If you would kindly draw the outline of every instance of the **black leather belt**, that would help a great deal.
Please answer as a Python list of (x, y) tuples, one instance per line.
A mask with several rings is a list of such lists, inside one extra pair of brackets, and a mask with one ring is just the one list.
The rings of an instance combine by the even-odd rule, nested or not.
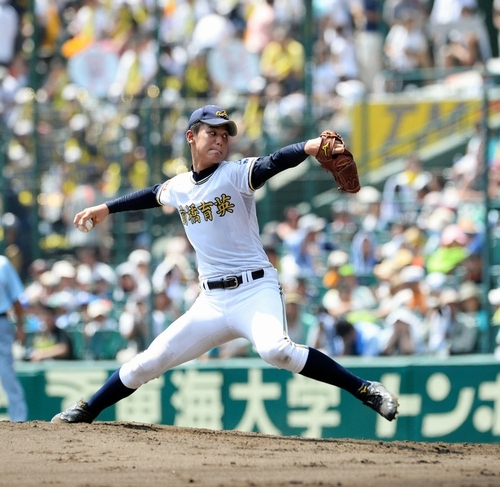
[[(240, 286), (243, 282), (243, 275), (237, 276), (228, 276), (224, 278), (219, 280), (207, 281), (206, 285), (210, 290), (217, 289), (234, 289)], [(256, 280), (264, 277), (264, 270), (260, 269), (252, 272), (251, 275), (252, 279)]]

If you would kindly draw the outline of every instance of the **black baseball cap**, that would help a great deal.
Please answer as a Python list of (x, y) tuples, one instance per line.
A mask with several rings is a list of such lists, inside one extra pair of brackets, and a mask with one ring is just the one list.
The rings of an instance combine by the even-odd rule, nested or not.
[(213, 126), (227, 125), (229, 135), (233, 136), (237, 135), (237, 127), (234, 121), (231, 121), (228, 116), (226, 110), (219, 106), (215, 105), (206, 105), (205, 107), (199, 108), (193, 112), (189, 120), (188, 128), (191, 128), (194, 123), (202, 122), (208, 125)]

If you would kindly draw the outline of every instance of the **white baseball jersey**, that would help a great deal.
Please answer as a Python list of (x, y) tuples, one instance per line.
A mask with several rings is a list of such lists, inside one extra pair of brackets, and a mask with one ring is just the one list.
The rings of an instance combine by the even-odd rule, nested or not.
[[(191, 308), (158, 336), (146, 350), (121, 366), (120, 378), (125, 386), (134, 389), (174, 367), (182, 363), (195, 359), (207, 351), (233, 339), (242, 337), (249, 340), (264, 360), (278, 367), (297, 372), (302, 371), (308, 355), (308, 347), (292, 343), (287, 334), (282, 294), (276, 270), (272, 266), (263, 249), (259, 234), (253, 188), (250, 183), (250, 176), (255, 159), (245, 159), (235, 162), (221, 162), (217, 169), (201, 181), (195, 182), (191, 172), (179, 175), (166, 182), (157, 194), (158, 203), (177, 207), (187, 235), (197, 254), (200, 281), (219, 279), (230, 276), (240, 276), (243, 283), (235, 288), (207, 290), (202, 284), (202, 291)], [(253, 279), (252, 271), (260, 271), (259, 277)]]
[(251, 187), (249, 177), (255, 158), (232, 162), (222, 161), (218, 168), (206, 178), (198, 182), (193, 179), (192, 172), (183, 173), (166, 182), (158, 193), (159, 204), (177, 207), (188, 238), (197, 254), (200, 280), (218, 278), (228, 275), (240, 274), (245, 271), (272, 267), (261, 245), (255, 204), (254, 191)]

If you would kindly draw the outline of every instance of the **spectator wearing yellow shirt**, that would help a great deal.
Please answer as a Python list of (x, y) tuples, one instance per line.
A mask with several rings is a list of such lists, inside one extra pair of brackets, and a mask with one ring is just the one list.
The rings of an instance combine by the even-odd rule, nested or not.
[(285, 27), (280, 26), (275, 29), (273, 39), (262, 51), (260, 63), (261, 74), (270, 82), (282, 82), (285, 88), (286, 94), (296, 91), (300, 86), (302, 82), (305, 62), (305, 53), (303, 45), (299, 42), (291, 37)]

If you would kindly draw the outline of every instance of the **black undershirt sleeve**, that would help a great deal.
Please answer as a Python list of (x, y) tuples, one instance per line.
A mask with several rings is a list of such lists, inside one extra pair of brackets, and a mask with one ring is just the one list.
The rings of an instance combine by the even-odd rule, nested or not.
[(110, 214), (120, 212), (141, 210), (155, 208), (161, 206), (157, 199), (157, 194), (161, 186), (159, 184), (148, 188), (142, 189), (107, 202), (106, 203), (109, 209)]
[[(257, 189), (273, 176), (289, 168), (296, 166), (305, 160), (308, 155), (304, 152), (305, 142), (299, 142), (285, 147), (268, 156), (258, 158), (255, 162), (251, 177), (251, 183), (253, 188)], [(105, 203), (109, 209), (110, 214), (119, 212), (143, 210), (161, 206), (157, 199), (157, 194), (162, 185), (158, 184), (123, 196)]]
[(301, 142), (286, 146), (270, 155), (263, 157), (259, 157), (254, 164), (251, 176), (251, 184), (253, 189), (256, 189), (260, 187), (269, 179), (273, 176), (289, 168), (295, 167), (305, 160), (309, 156), (304, 150), (306, 142)]

